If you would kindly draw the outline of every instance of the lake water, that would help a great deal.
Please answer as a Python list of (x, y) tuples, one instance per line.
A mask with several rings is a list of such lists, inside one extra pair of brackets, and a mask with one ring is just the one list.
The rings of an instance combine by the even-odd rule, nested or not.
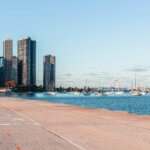
[(55, 96), (51, 96), (47, 94), (39, 93), (37, 93), (32, 95), (26, 94), (17, 95), (19, 94), (13, 94), (13, 97), (15, 97), (33, 100), (47, 101), (50, 102), (66, 104), (72, 105), (85, 107), (92, 108), (102, 108), (114, 111), (124, 111), (135, 114), (142, 115), (150, 115), (150, 95), (141, 96), (137, 97), (131, 96), (127, 94), (128, 95), (120, 95), (102, 96), (78, 96), (71, 94), (58, 94)]

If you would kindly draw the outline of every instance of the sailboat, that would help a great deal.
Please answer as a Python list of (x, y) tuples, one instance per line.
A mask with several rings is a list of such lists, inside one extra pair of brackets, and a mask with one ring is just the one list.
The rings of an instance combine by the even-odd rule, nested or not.
[(141, 93), (142, 96), (146, 95), (145, 88), (146, 87), (144, 87)]
[(117, 95), (121, 95), (125, 93), (124, 92), (120, 90), (119, 83), (118, 85), (118, 80), (115, 81), (115, 86), (117, 89), (118, 90), (114, 93)]
[(49, 95), (54, 96), (58, 93), (56, 92), (44, 92)]
[(141, 96), (143, 95), (139, 92), (137, 91), (133, 91), (135, 92), (132, 92), (132, 96)]
[(135, 76), (135, 91), (132, 89), (131, 95), (134, 96), (142, 96), (142, 94), (141, 93), (137, 91), (136, 80), (136, 73)]

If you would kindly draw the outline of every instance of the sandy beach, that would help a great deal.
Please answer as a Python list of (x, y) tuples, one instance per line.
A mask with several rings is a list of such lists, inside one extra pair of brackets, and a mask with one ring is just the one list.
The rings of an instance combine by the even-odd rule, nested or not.
[(91, 109), (60, 104), (53, 103), (40, 101), (35, 101), (13, 98), (0, 97), (0, 150), (55, 150), (77, 150), (75, 149), (84, 150), (150, 150), (150, 116), (139, 116), (127, 113), (128, 112), (114, 112), (106, 110), (98, 109)]

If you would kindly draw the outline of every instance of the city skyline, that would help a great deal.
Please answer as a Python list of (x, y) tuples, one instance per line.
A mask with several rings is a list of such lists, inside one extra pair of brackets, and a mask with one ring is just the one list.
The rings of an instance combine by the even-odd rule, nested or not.
[[(66, 76), (66, 78), (69, 78), (73, 75), (69, 73), (62, 74), (61, 76), (63, 77), (59, 77), (57, 73), (56, 79), (57, 78), (56, 80), (60, 78), (65, 81), (57, 83), (57, 87), (61, 86), (68, 87), (81, 87), (85, 86), (98, 87), (115, 87), (115, 83), (117, 80), (120, 87), (125, 87), (134, 88), (134, 86), (135, 74), (139, 79), (139, 77), (141, 78), (143, 77), (138, 74), (141, 72), (148, 72), (148, 70), (146, 66), (136, 66), (132, 68), (131, 68), (125, 71), (132, 72), (132, 76), (130, 76), (130, 78), (126, 76), (123, 77), (123, 81), (121, 76), (119, 76), (116, 78), (114, 78), (112, 74), (110, 74), (107, 72), (92, 73), (86, 74), (79, 74), (85, 78), (83, 80), (78, 78), (73, 80), (68, 81), (64, 80)], [(3, 52), (5, 47), (4, 43), (6, 42), (6, 43), (11, 41), (11, 47), (10, 45), (12, 60), (16, 58), (17, 58), (18, 54), (16, 54), (12, 53), (14, 48), (13, 46), (14, 41), (10, 38), (6, 38), (3, 42)], [(36, 41), (32, 41), (31, 39), (29, 36), (25, 36), (22, 38), (20, 38), (17, 42), (24, 40), (28, 38), (31, 40), (35, 46), (36, 48)], [(37, 85), (43, 85), (44, 80), (42, 79), (39, 84), (37, 79), (36, 81), (36, 77), (34, 74), (34, 83), (36, 83), (37, 81)], [(138, 87), (150, 87), (149, 84), (148, 82), (147, 85), (142, 84), (138, 84), (141, 82), (137, 81), (138, 85)], [(144, 79), (150, 76), (143, 76)], [(90, 77), (95, 77), (95, 79), (90, 79)], [(34, 63), (33, 66), (36, 66), (36, 63)], [(52, 56), (50, 55), (43, 55), (46, 56)], [(12, 64), (12, 70), (13, 68), (13, 62)], [(19, 46), (17, 49), (18, 52), (19, 48)], [(36, 56), (33, 57), (36, 58)], [(35, 73), (38, 74), (38, 73), (39, 72)], [(39, 68), (38, 66), (38, 68), (37, 71)], [(95, 67), (91, 68), (92, 69)], [(13, 74), (13, 69), (12, 72)], [(42, 74), (44, 73), (43, 71)], [(88, 78), (89, 76), (89, 80)], [(34, 85), (36, 84), (32, 84)], [(15, 63), (15, 60), (14, 61)], [(44, 70), (44, 67), (43, 68)]]
[(17, 41), (17, 56), (14, 56), (13, 51), (13, 40), (9, 38), (10, 39), (6, 39), (3, 43), (3, 54), (4, 55), (0, 56), (0, 74), (1, 72), (0, 81), (0, 85), (1, 87), (6, 86), (14, 86), (18, 85), (31, 86), (36, 86), (36, 41), (31, 39), (30, 37), (25, 37)]
[[(148, 7), (150, 3), (148, 0), (140, 1), (133, 0), (132, 2), (128, 0), (124, 2), (108, 0), (107, 2), (95, 0), (93, 1), (86, 0), (80, 1), (79, 0), (70, 2), (65, 0), (49, 1), (47, 0), (40, 2), (32, 0), (28, 6), (28, 0), (25, 2), (19, 2), (16, 0), (12, 2), (2, 2), (0, 9), (0, 18), (5, 25), (2, 24), (0, 30), (0, 47), (1, 51), (0, 54), (2, 57), (2, 42), (8, 37), (12, 38), (14, 42), (14, 47), (13, 51), (17, 54), (17, 40), (27, 34), (37, 41), (37, 64), (38, 68), (37, 75), (37, 80), (38, 84), (42, 84), (43, 75), (42, 74), (43, 67), (41, 63), (44, 55), (51, 54), (57, 56), (57, 80), (58, 85), (71, 86), (69, 85), (82, 86), (85, 84), (90, 85), (98, 85), (100, 81), (102, 83), (100, 84), (109, 86), (114, 84), (115, 80), (119, 80), (121, 84), (131, 86), (135, 73), (137, 74), (138, 86), (150, 86), (150, 63), (149, 58), (150, 54), (149, 33), (149, 26), (150, 22), (149, 19), (150, 11)], [(10, 11), (6, 13), (8, 7)]]
[[(17, 87), (31, 88), (35, 88), (37, 87), (36, 80), (36, 54), (37, 54), (36, 49), (36, 40), (32, 40), (32, 38), (28, 36), (22, 38), (17, 41), (17, 56), (14, 56), (13, 51), (13, 40), (9, 38), (10, 39), (6, 39), (3, 43), (3, 56), (0, 56), (0, 75), (1, 73), (0, 80), (0, 87)], [(43, 90), (55, 92), (56, 86), (56, 57), (52, 55), (46, 55), (44, 56), (43, 57)]]

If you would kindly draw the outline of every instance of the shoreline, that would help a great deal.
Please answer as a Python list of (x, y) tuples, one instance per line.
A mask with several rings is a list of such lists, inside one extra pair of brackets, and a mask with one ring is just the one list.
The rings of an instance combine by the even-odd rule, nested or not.
[(55, 104), (62, 105), (70, 106), (75, 107), (86, 109), (97, 110), (105, 111), (114, 112), (122, 113), (126, 113), (130, 115), (137, 116), (145, 117), (150, 116), (150, 114), (138, 114), (126, 111), (120, 110), (113, 110), (105, 108), (95, 108), (83, 106), (77, 105), (66, 104), (57, 102), (54, 102), (46, 100), (42, 100), (32, 99), (34, 100), (26, 98), (12, 97), (6, 96), (2, 96), (2, 97), (6, 98), (5, 97), (17, 99), (20, 99), (28, 101), (43, 102)]
[[(0, 97), (0, 106), (6, 107), (15, 112), (30, 119), (43, 126), (43, 128), (50, 130), (57, 134), (58, 136), (62, 137), (84, 149), (90, 150), (92, 149), (97, 150), (101, 149), (106, 150), (113, 150), (111, 149), (120, 150), (127, 150), (125, 149), (132, 150), (134, 149), (139, 150), (150, 150), (150, 116), (146, 115), (143, 116), (139, 115), (129, 114), (128, 112), (112, 111), (107, 110), (103, 109), (93, 109), (84, 107), (50, 102), (46, 101), (32, 100), (23, 99), (23, 98)], [(24, 148), (23, 142), (22, 140), (19, 144)], [(4, 123), (0, 119), (0, 124)], [(45, 130), (40, 132), (45, 132), (48, 134)], [(43, 135), (42, 139), (46, 138)], [(0, 141), (2, 140), (0, 136)], [(27, 133), (23, 133), (26, 135)], [(32, 136), (34, 137), (34, 133)], [(55, 146), (57, 147), (57, 143)], [(1, 114), (1, 108), (0, 111)], [(30, 147), (27, 148), (30, 149)]]

